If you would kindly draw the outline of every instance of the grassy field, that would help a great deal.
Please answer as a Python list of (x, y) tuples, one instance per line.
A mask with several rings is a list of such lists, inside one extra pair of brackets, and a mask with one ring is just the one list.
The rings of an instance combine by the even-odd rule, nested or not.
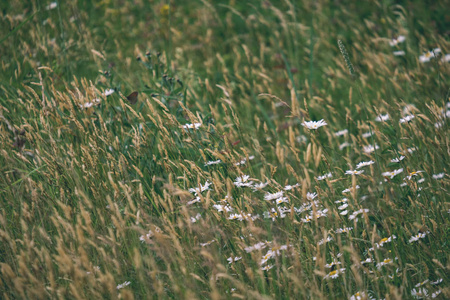
[(407, 299), (450, 298), (449, 196), (450, 40), (449, 1), (234, 1), (216, 0), (170, 1), (116, 0), (88, 1), (1, 1), (0, 7), (0, 297), (4, 299)]

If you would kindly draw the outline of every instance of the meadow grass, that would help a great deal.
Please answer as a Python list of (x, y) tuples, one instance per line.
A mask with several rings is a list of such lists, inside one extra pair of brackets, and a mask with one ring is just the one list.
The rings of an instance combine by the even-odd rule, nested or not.
[(449, 55), (447, 1), (301, 1), (117, 1), (2, 1), (1, 5), (0, 142), (0, 290), (1, 299), (154, 299), (372, 299), (449, 298), (449, 121), (450, 114)]

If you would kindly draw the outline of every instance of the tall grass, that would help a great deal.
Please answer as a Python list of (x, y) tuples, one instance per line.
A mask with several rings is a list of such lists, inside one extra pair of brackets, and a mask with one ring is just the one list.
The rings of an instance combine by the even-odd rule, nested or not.
[[(355, 3), (351, 2), (190, 1), (185, 3), (162, 1), (76, 1), (66, 2), (29, 1), (0, 4), (2, 29), (0, 88), (0, 294), (3, 299), (200, 298), (393, 299), (449, 297), (449, 203), (449, 62), (448, 19), (445, 14), (445, 1), (428, 4), (417, 1)], [(327, 125), (314, 129), (309, 122), (323, 120)]]

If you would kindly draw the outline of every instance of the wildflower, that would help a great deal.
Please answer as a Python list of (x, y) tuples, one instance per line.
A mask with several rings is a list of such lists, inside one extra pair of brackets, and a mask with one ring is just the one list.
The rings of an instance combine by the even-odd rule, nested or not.
[(373, 152), (378, 149), (379, 149), (379, 146), (375, 144), (375, 146), (371, 145), (363, 146), (363, 151), (368, 154), (372, 153)]
[(271, 265), (268, 265), (263, 267), (262, 266), (261, 270), (266, 271), (267, 271), (273, 268), (275, 266)]
[(124, 282), (124, 283), (117, 285), (116, 289), (119, 290), (131, 284), (131, 282), (127, 281)]
[[(235, 163), (236, 166), (243, 165), (247, 162), (247, 159), (245, 158), (239, 162)], [(249, 156), (249, 160), (253, 160), (255, 157), (256, 156)]]
[(217, 164), (221, 163), (221, 162), (220, 158), (219, 160), (213, 161), (208, 161), (207, 164), (206, 162), (204, 166), (208, 166)]
[(276, 200), (276, 204), (279, 205), (283, 203), (287, 203), (289, 202), (287, 197), (281, 197), (277, 199)]
[(345, 148), (346, 147), (350, 146), (351, 145), (347, 142), (345, 142), (340, 145), (339, 146), (340, 151), (341, 150)]
[(255, 191), (260, 190), (264, 188), (268, 185), (268, 182), (264, 183), (260, 182), (262, 183), (255, 183), (252, 188), (254, 192)]
[(368, 133), (363, 133), (362, 136), (364, 138), (368, 138), (372, 136), (373, 134), (373, 132), (366, 132)]
[(383, 115), (382, 114), (378, 115), (375, 119), (375, 121), (379, 122), (383, 122), (389, 120), (390, 117), (389, 114), (385, 114)]
[(446, 173), (437, 173), (439, 174), (434, 174), (433, 173), (432, 178), (436, 180), (444, 178), (445, 174)]
[(413, 242), (417, 241), (422, 238), (422, 239), (426, 237), (426, 235), (430, 232), (426, 232), (422, 233), (420, 231), (417, 235), (413, 236), (409, 239), (409, 243), (413, 243)]
[(210, 185), (212, 184), (207, 180), (205, 183), (205, 185), (200, 184), (200, 187), (195, 188), (191, 188), (190, 187), (189, 192), (194, 193), (194, 195), (197, 195), (205, 191), (206, 190), (208, 190)]
[(380, 269), (381, 269), (381, 267), (392, 263), (393, 261), (392, 259), (388, 258), (386, 259), (385, 259), (381, 262), (376, 265), (377, 268)]
[(324, 245), (322, 244), (327, 243), (333, 240), (334, 239), (330, 236), (328, 236), (325, 240), (323, 239), (318, 242), (319, 245)]
[[(344, 190), (343, 189), (342, 194), (349, 193), (351, 192), (353, 188), (348, 188)], [(360, 186), (358, 185), (356, 185), (356, 189), (360, 189)]]
[(401, 118), (399, 122), (402, 123), (409, 122), (416, 117), (413, 115), (408, 115), (403, 118)]
[(199, 213), (194, 217), (189, 218), (191, 219), (191, 223), (195, 223), (201, 218), (201, 214)]
[(355, 218), (360, 214), (369, 212), (369, 209), (361, 209), (359, 210), (354, 212), (349, 216), (349, 220), (357, 219), (355, 220), (358, 221), (358, 218)]
[(406, 37), (402, 35), (400, 35), (396, 38), (393, 38), (390, 42), (389, 40), (389, 44), (392, 48), (393, 47), (399, 44), (400, 43), (404, 42), (406, 39)]
[(282, 212), (281, 211), (279, 215), (278, 212), (275, 208), (272, 208), (271, 211), (267, 211), (263, 213), (263, 217), (267, 219), (267, 218), (271, 218), (273, 222), (277, 218), (284, 218), (286, 215)]
[(348, 198), (343, 198), (343, 199), (335, 201), (336, 204), (340, 203), (344, 203), (348, 202)]
[(347, 131), (349, 130), (345, 129), (334, 133), (335, 136), (342, 136), (347, 134), (349, 132)]
[(268, 201), (272, 200), (277, 199), (283, 196), (284, 191), (278, 191), (280, 192), (272, 193), (266, 193), (264, 197), (264, 200)]
[(433, 49), (435, 50), (429, 51), (425, 53), (419, 57), (419, 61), (422, 63), (428, 62), (433, 58), (437, 56), (435, 55), (439, 53), (442, 51), (438, 48)]
[(339, 228), (334, 232), (338, 234), (343, 233), (349, 233), (352, 229), (353, 231), (353, 227), (346, 227), (342, 228)]
[(416, 151), (418, 149), (414, 147), (412, 148), (407, 148), (407, 150), (406, 151), (411, 154), (412, 153)]
[(375, 163), (375, 162), (371, 160), (366, 162), (361, 162), (357, 164), (356, 169), (359, 169), (363, 167), (371, 165)]
[(357, 292), (357, 293), (353, 295), (348, 299), (351, 300), (362, 300), (364, 299), (372, 300), (376, 299), (372, 297), (365, 294), (367, 293), (364, 292)]
[(113, 89), (107, 89), (104, 91), (104, 95), (107, 96), (108, 96), (114, 93), (116, 91)]
[(265, 241), (267, 242), (259, 242), (256, 244), (252, 246), (244, 248), (244, 250), (248, 253), (249, 253), (256, 250), (261, 250), (267, 247), (269, 243), (269, 242)]
[(312, 200), (316, 198), (317, 197), (317, 193), (311, 193), (307, 192), (306, 198), (311, 201)]
[(212, 206), (217, 209), (218, 212), (224, 212), (222, 211), (230, 212), (234, 209), (230, 206), (228, 205), (224, 205), (216, 204)]
[(217, 241), (214, 239), (205, 243), (200, 243), (201, 247), (204, 247), (209, 245)]
[(419, 287), (424, 285), (429, 282), (429, 279), (426, 279), (426, 280), (415, 285), (415, 287)]
[(347, 208), (349, 206), (347, 205), (349, 204), (345, 203), (337, 208), (340, 210), (343, 210)]
[(411, 177), (417, 176), (418, 173), (422, 173), (424, 171), (413, 171), (412, 173), (411, 171), (407, 177), (408, 180), (410, 180), (413, 178)]
[(405, 51), (401, 50), (397, 51), (394, 51), (393, 54), (395, 56), (404, 56), (405, 55)]
[(52, 10), (56, 8), (58, 4), (56, 3), (58, 2), (51, 2), (50, 4), (46, 6), (46, 10)]
[(181, 128), (188, 129), (197, 129), (203, 124), (201, 123), (195, 123), (193, 124), (186, 124), (182, 126), (181, 127)]
[(325, 174), (321, 176), (318, 176), (316, 179), (319, 181), (323, 180), (327, 178), (331, 178), (332, 177), (332, 173), (331, 172), (326, 174)]
[(328, 274), (325, 277), (324, 275), (324, 279), (328, 279), (330, 278), (335, 279), (339, 277), (339, 273), (340, 274), (344, 273), (345, 269), (346, 268), (343, 268), (339, 269), (332, 271)]
[(326, 263), (325, 268), (331, 268), (336, 265), (340, 265), (342, 263), (338, 261), (333, 261), (329, 264), (327, 264)]
[(406, 157), (402, 155), (401, 156), (397, 158), (391, 159), (391, 162), (395, 163), (399, 163), (401, 161)]
[(312, 129), (316, 130), (317, 129), (323, 126), (328, 125), (322, 118), (321, 120), (317, 121), (303, 121), (301, 125), (311, 130)]
[[(149, 230), (149, 232), (147, 234), (140, 236), (140, 241), (143, 242), (147, 241), (152, 237), (153, 237), (155, 233), (151, 230)], [(161, 231), (160, 229), (156, 227), (155, 230), (156, 233), (160, 233)]]
[(443, 280), (441, 277), (440, 279), (439, 279), (435, 281), (430, 282), (431, 285), (436, 285), (444, 281)]
[(428, 290), (424, 288), (421, 288), (417, 290), (415, 289), (411, 290), (411, 295), (415, 298), (417, 299), (426, 298), (428, 297)]
[(432, 293), (431, 297), (434, 298), (435, 298), (440, 294), (442, 293), (442, 290), (439, 290), (437, 291), (433, 293)]
[(444, 122), (438, 122), (434, 124), (435, 128), (437, 128), (438, 129), (443, 127), (444, 126)]
[(348, 210), (345, 210), (339, 213), (341, 215), (347, 215), (348, 214)]
[(299, 186), (299, 183), (298, 183), (294, 185), (288, 185), (284, 187), (284, 190), (286, 191), (293, 190), (291, 189), (295, 188)]
[(443, 56), (441, 60), (443, 62), (449, 62), (450, 60), (450, 54), (447, 54)]
[(228, 258), (227, 259), (227, 260), (229, 263), (230, 264), (234, 262), (238, 261), (242, 259), (242, 257), (230, 257)]
[(231, 220), (237, 220), (242, 221), (244, 219), (242, 215), (243, 214), (230, 214), (228, 218), (226, 219)]
[(403, 172), (403, 168), (402, 168), (395, 170), (391, 172), (384, 172), (383, 171), (382, 176), (387, 177), (391, 176), (390, 177), (391, 179), (395, 177), (397, 175)]
[(397, 238), (395, 237), (397, 236), (393, 235), (391, 236), (390, 237), (381, 239), (380, 242), (375, 244), (375, 247), (373, 248), (370, 248), (369, 251), (374, 251), (374, 248), (376, 249), (380, 248), (384, 246), (384, 244), (388, 243)]
[(238, 177), (236, 178), (234, 184), (235, 186), (240, 187), (251, 187), (253, 183), (253, 181), (249, 181), (247, 180), (251, 177), (248, 175), (242, 175), (244, 176)]
[(187, 201), (187, 205), (191, 205), (195, 203), (197, 203), (201, 201), (201, 198), (197, 196), (197, 197), (192, 200), (188, 202)]
[(361, 261), (362, 266), (363, 265), (367, 263), (372, 263), (373, 261), (370, 257), (366, 259), (367, 260)]
[(350, 175), (359, 175), (363, 173), (365, 171), (363, 170), (359, 170), (361, 171), (355, 170), (348, 170), (344, 173)]

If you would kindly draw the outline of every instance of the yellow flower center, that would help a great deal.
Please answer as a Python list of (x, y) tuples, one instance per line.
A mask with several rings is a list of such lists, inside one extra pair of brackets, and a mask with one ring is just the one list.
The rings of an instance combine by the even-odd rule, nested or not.
[(337, 271), (336, 270), (331, 272), (330, 271), (329, 275), (332, 276), (337, 274)]
[(382, 243), (383, 243), (387, 241), (388, 239), (389, 238), (384, 238), (379, 242)]

